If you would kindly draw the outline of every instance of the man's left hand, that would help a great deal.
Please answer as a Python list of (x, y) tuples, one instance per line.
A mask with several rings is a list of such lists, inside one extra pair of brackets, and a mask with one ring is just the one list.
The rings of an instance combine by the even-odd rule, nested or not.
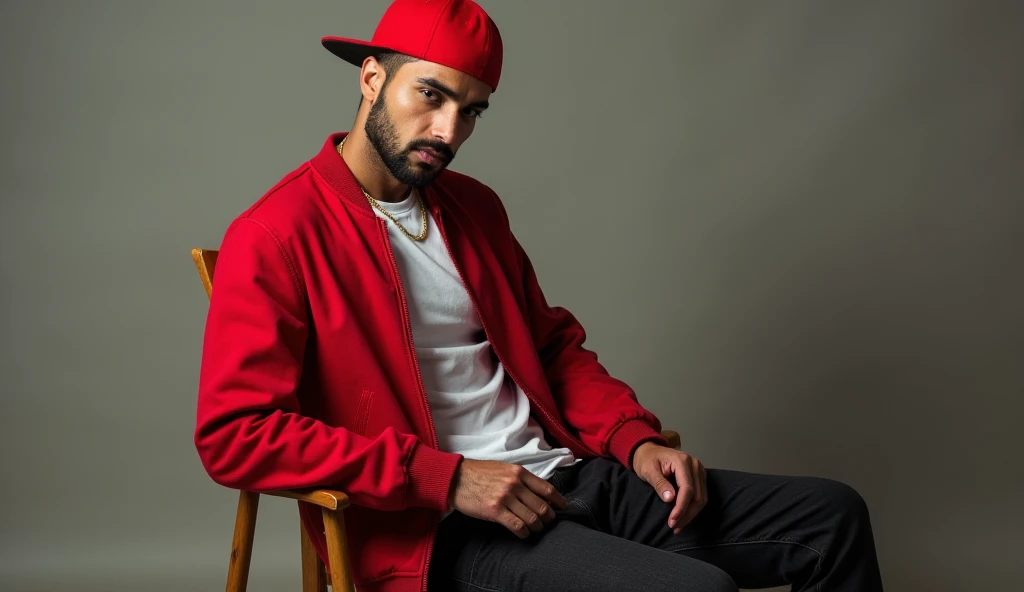
[[(674, 506), (669, 515), (668, 525), (676, 535), (699, 513), (707, 503), (706, 470), (698, 459), (680, 451), (652, 442), (645, 442), (636, 449), (633, 456), (633, 469), (644, 481), (652, 485), (661, 499)], [(674, 477), (678, 490), (674, 487), (670, 477)]]

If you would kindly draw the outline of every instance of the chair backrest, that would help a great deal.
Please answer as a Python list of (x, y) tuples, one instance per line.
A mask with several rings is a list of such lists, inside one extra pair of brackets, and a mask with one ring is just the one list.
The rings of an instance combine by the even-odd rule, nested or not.
[(194, 248), (191, 253), (202, 282), (209, 298), (212, 294), (212, 283), (214, 275), (215, 267), (219, 252), (218, 250)]
[[(311, 491), (288, 490), (265, 492), (275, 496), (290, 498), (319, 505), (322, 509), (331, 564), (336, 567), (332, 570), (336, 585), (332, 589), (342, 592), (355, 592), (345, 536), (344, 518), (341, 511), (349, 505), (348, 497), (342, 492), (320, 489)], [(231, 592), (244, 592), (248, 579), (260, 493), (242, 490), (239, 497), (228, 577), (227, 590)], [(326, 592), (332, 581), (332, 574), (328, 573), (300, 521), (302, 565), (302, 589)], [(190, 252), (208, 297), (212, 295), (214, 273), (219, 250), (195, 248)]]

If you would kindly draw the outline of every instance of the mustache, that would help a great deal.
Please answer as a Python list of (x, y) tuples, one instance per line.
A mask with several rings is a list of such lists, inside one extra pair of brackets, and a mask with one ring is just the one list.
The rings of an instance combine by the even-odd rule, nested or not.
[(421, 139), (410, 143), (406, 151), (408, 153), (425, 148), (431, 149), (444, 157), (448, 161), (454, 160), (454, 152), (449, 145), (442, 141), (438, 140)]

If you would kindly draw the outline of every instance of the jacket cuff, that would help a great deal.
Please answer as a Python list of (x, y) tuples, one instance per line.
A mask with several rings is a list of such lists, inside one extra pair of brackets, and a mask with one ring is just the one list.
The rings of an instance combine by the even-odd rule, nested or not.
[(407, 505), (425, 507), (444, 512), (448, 511), (449, 490), (456, 470), (463, 457), (461, 454), (449, 453), (436, 450), (420, 442), (414, 449), (407, 466), (408, 483), (407, 498)]
[(633, 419), (625, 422), (612, 434), (608, 447), (609, 453), (630, 470), (633, 470), (632, 463), (632, 456), (637, 447), (644, 442), (652, 441), (667, 446), (668, 442), (666, 438), (643, 419)]

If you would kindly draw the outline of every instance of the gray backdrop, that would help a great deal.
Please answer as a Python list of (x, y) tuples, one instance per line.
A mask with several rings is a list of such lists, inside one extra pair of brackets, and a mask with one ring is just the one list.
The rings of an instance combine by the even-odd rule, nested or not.
[[(1018, 590), (1024, 580), (1020, 418), (1024, 388), (1024, 238), (1024, 6), (1015, 2), (740, 2), (484, 0), (506, 40), (506, 68), (492, 107), (452, 167), (488, 182), (505, 200), (515, 229), (532, 256), (550, 300), (577, 312), (602, 360), (709, 466), (834, 477), (854, 485), (870, 504), (888, 591)], [(358, 99), (357, 71), (319, 47), (322, 34), (370, 37), (387, 1), (21, 1), (0, 3), (3, 97), (0, 253), (3, 394), (0, 589), (53, 590), (63, 583), (93, 590), (222, 590), (236, 495), (207, 479), (192, 446), (194, 403), (206, 301), (188, 254), (193, 246), (218, 247), (225, 225), (283, 175), (314, 154), (328, 133), (349, 128)], [(262, 501), (251, 590), (298, 589), (298, 526), (292, 501)]]

